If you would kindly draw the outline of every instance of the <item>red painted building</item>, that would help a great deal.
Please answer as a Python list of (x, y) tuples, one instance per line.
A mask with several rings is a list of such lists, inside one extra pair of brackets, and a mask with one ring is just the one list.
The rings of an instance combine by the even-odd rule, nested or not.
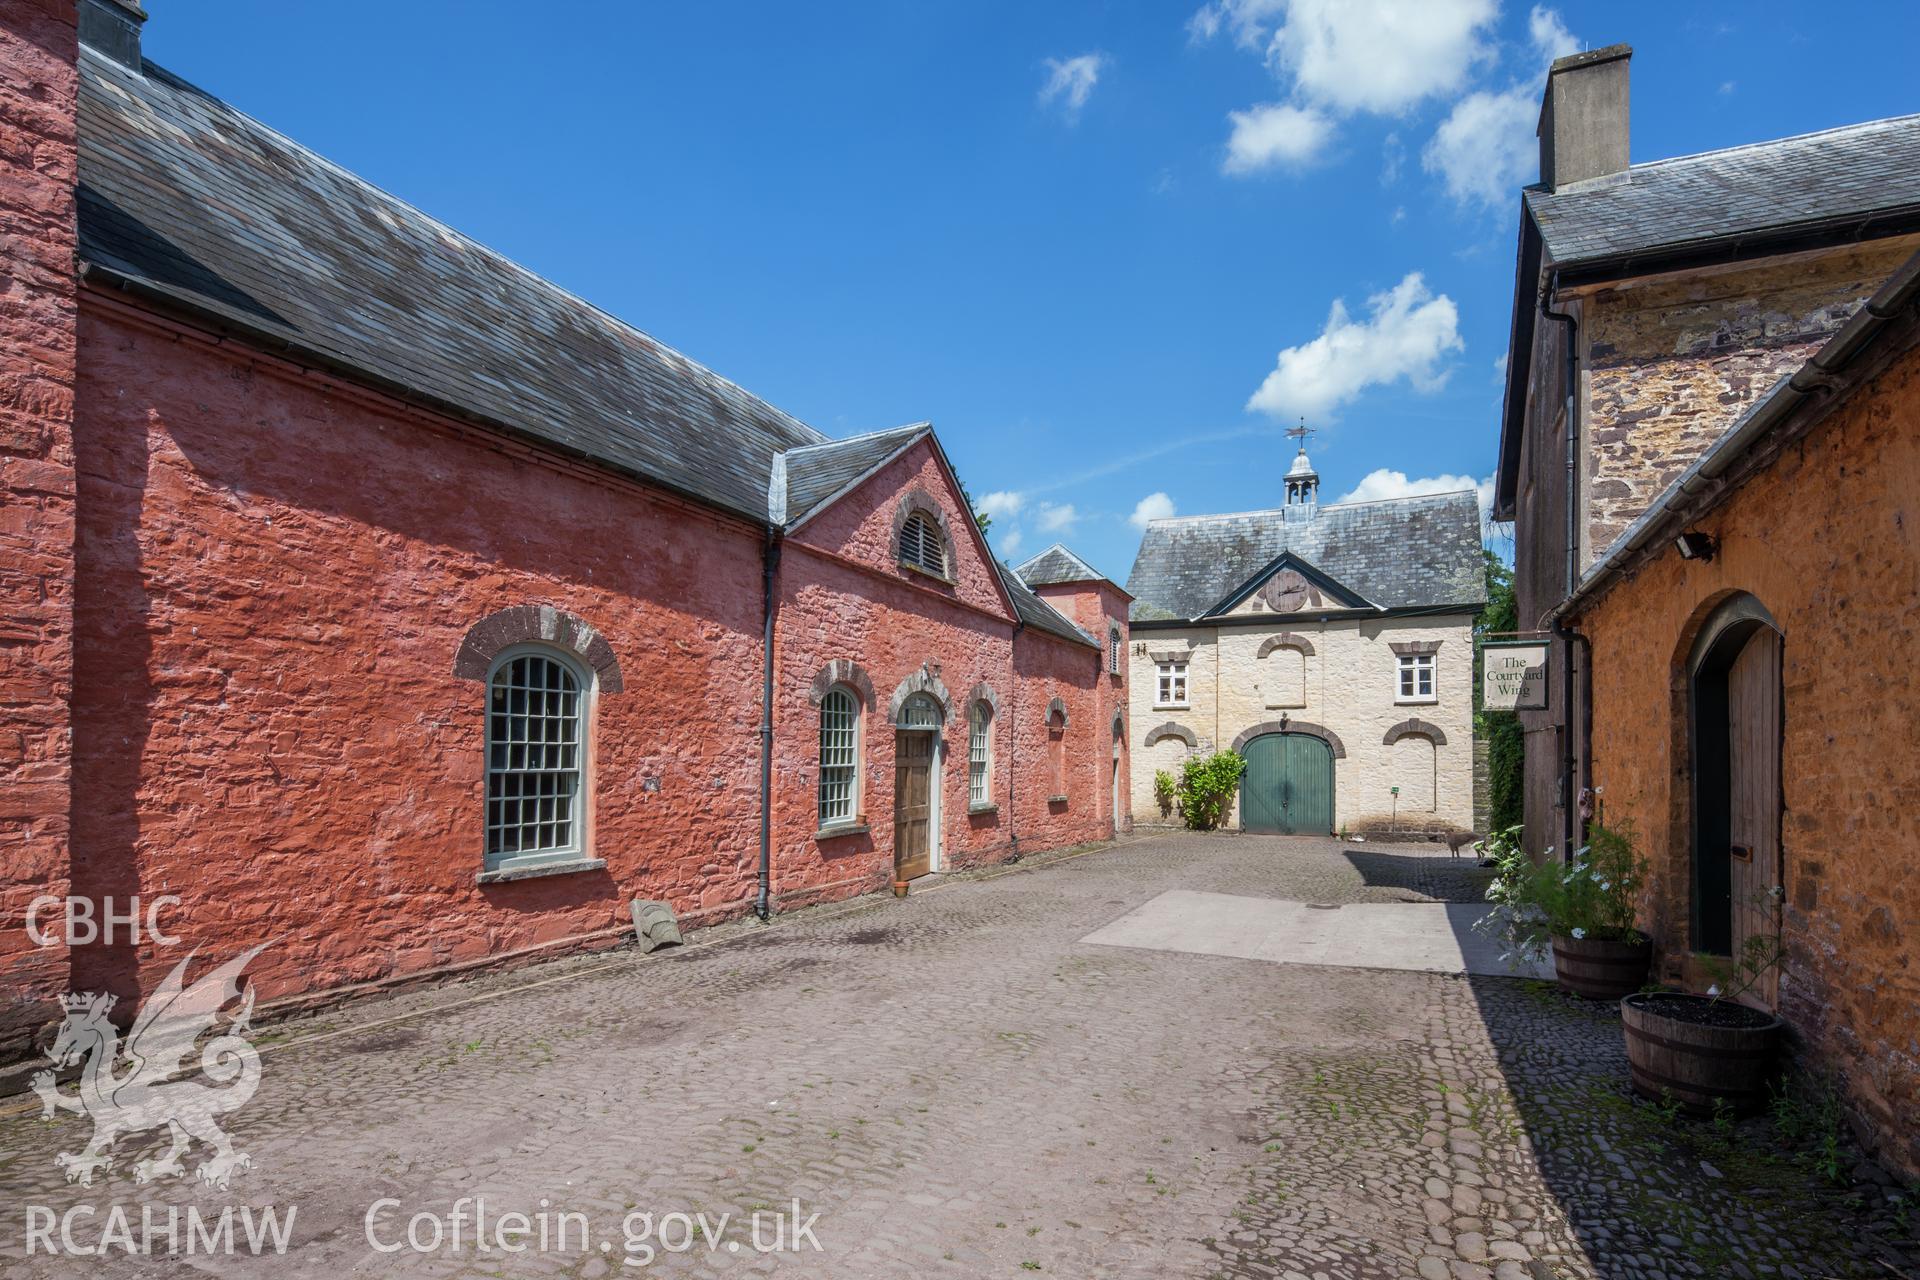
[(633, 899), (665, 900), (690, 924), (883, 889), (895, 875), (956, 869), (1116, 834), (1113, 778), (1125, 778), (1125, 592), (1099, 578), (1031, 587), (989, 555), (934, 432), (922, 424), (836, 442), (139, 58), (137, 4), (110, 0), (0, 0), (0, 223), (9, 275), (0, 320), (0, 732), (0, 1057), (20, 1057), (70, 987), (139, 995), (178, 957), (148, 941), (37, 946), (23, 925), (35, 897), (181, 899), (165, 927), (211, 954), (276, 939), (250, 969), (267, 1003), (621, 940)]

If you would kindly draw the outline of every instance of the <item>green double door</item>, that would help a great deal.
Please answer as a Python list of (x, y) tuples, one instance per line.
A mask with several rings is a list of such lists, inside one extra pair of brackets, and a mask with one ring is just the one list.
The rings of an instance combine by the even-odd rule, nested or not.
[(1247, 744), (1244, 752), (1248, 767), (1242, 786), (1241, 806), (1244, 831), (1292, 834), (1329, 834), (1333, 827), (1333, 758), (1328, 744), (1318, 737), (1295, 733), (1275, 733), (1257, 737)]

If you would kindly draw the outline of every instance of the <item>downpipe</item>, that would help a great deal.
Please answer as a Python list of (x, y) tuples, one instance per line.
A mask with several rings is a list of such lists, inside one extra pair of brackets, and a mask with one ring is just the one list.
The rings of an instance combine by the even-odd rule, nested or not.
[(774, 650), (777, 610), (776, 583), (782, 548), (781, 536), (777, 531), (769, 528), (763, 552), (763, 670), (760, 775), (760, 815), (758, 881), (755, 915), (764, 923), (771, 919), (771, 815), (774, 732)]
[[(1552, 310), (1547, 302), (1558, 293), (1559, 272), (1553, 272), (1541, 308), (1543, 317), (1563, 325), (1566, 339), (1565, 412), (1566, 429), (1565, 460), (1565, 578), (1562, 599), (1571, 599), (1579, 583), (1579, 451), (1581, 435), (1579, 385), (1578, 319), (1570, 313)], [(1574, 644), (1585, 640), (1556, 616), (1552, 620), (1551, 634), (1560, 642), (1563, 692), (1561, 800), (1564, 814), (1562, 860), (1571, 862), (1582, 835), (1575, 729), (1576, 721), (1585, 721), (1578, 702), (1575, 673)]]

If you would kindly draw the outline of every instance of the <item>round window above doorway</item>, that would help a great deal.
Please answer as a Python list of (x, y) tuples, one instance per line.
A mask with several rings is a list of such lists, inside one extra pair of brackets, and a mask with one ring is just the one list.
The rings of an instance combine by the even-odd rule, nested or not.
[(927, 694), (915, 694), (902, 705), (896, 724), (896, 728), (908, 730), (936, 730), (941, 727), (943, 716), (938, 703)]

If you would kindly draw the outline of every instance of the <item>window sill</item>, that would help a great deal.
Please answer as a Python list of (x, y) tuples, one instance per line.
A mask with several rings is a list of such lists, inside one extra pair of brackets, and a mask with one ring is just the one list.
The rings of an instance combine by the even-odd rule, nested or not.
[(998, 806), (994, 803), (982, 803), (978, 804), (969, 804), (968, 809), (969, 815), (988, 815), (997, 814)]
[(1307, 705), (1305, 702), (1271, 702), (1266, 704), (1266, 709), (1273, 710), (1288, 710), (1305, 709)]
[(1050, 805), (1065, 805), (1069, 803), (1069, 798), (1066, 794), (1049, 796), (1046, 802)]
[(869, 824), (854, 822), (856, 823), (840, 823), (817, 830), (814, 837), (817, 842), (852, 836), (870, 834)]
[(955, 580), (950, 577), (936, 573), (905, 561), (896, 561), (897, 567), (913, 575), (950, 587), (956, 586)]
[(1394, 705), (1438, 705), (1439, 699), (1436, 695), (1427, 697), (1396, 697)]
[(1169, 704), (1154, 703), (1151, 709), (1155, 711), (1183, 711), (1192, 710), (1191, 703)]
[(515, 866), (511, 865), (483, 871), (478, 876), (478, 883), (482, 885), (505, 883), (520, 880), (604, 870), (606, 864), (603, 858), (572, 858), (565, 860)]

